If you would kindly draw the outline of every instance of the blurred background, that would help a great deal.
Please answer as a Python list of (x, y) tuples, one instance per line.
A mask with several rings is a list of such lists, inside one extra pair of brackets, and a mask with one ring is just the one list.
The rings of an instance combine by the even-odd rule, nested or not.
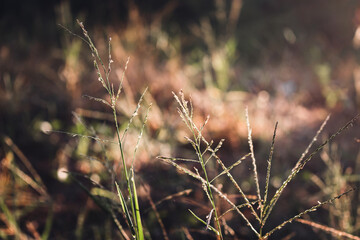
[[(123, 91), (118, 107), (120, 124), (124, 130), (144, 89), (149, 88), (144, 100), (144, 106), (129, 132), (126, 150), (131, 155), (148, 105), (152, 103), (147, 125), (136, 159), (136, 170), (145, 225), (152, 239), (165, 239), (162, 230), (151, 207), (151, 202), (157, 202), (175, 193), (180, 195), (156, 205), (169, 239), (215, 239), (186, 209), (192, 209), (205, 218), (210, 208), (199, 184), (157, 159), (156, 156), (194, 156), (184, 137), (189, 135), (178, 115), (172, 93), (182, 90), (193, 102), (196, 122), (200, 124), (210, 114), (210, 120), (205, 129), (206, 137), (217, 142), (222, 138), (226, 139), (220, 155), (226, 165), (230, 165), (248, 152), (245, 110), (248, 106), (261, 185), (264, 183), (267, 162), (275, 121), (279, 122), (272, 173), (271, 194), (281, 184), (305, 149), (328, 114), (332, 116), (319, 139), (320, 143), (359, 112), (360, 99), (360, 3), (356, 0), (293, 0), (202, 0), (144, 1), (140, 0), (106, 1), (13, 1), (3, 0), (0, 4), (0, 208), (0, 239), (120, 239), (110, 216), (99, 208), (65, 171), (80, 173), (79, 177), (88, 189), (92, 187), (86, 177), (113, 190), (113, 183), (102, 160), (104, 150), (95, 141), (72, 134), (88, 135), (92, 130), (109, 142), (105, 148), (111, 166), (118, 166), (120, 158), (116, 145), (110, 143), (116, 139), (111, 111), (98, 102), (89, 100), (85, 95), (107, 99), (106, 92), (98, 80), (89, 48), (84, 42), (64, 29), (60, 24), (76, 34), (83, 35), (75, 19), (83, 22), (106, 64), (108, 60), (108, 40), (111, 36), (112, 69), (110, 78), (117, 87), (130, 57), (123, 84)], [(290, 217), (357, 184), (360, 179), (359, 127), (355, 126), (340, 137), (312, 160), (290, 185), (281, 198), (268, 227), (268, 231)], [(358, 214), (359, 191), (355, 191), (305, 218), (356, 235), (360, 235), (360, 218)], [(274, 239), (331, 239), (329, 234), (298, 223), (294, 223), (274, 234)], [(228, 239), (253, 239), (250, 231), (237, 216), (228, 216), (227, 221), (229, 226)], [(234, 175), (248, 194), (256, 194), (249, 163), (245, 163), (234, 170)], [(236, 192), (225, 184), (222, 189), (230, 194)]]

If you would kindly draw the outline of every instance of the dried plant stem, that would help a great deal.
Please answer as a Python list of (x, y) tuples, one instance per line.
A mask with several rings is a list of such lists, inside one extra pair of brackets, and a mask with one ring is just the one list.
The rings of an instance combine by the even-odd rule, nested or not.
[(260, 234), (262, 234), (262, 231), (265, 224), (266, 219), (264, 218), (265, 212), (267, 208), (267, 204), (269, 188), (270, 178), (271, 172), (272, 156), (273, 158), (274, 147), (276, 134), (278, 123), (279, 122), (276, 122), (270, 150), (270, 154), (269, 154), (267, 170), (265, 186), (264, 200), (263, 205), (264, 207), (260, 209), (261, 213), (260, 214), (261, 220), (260, 225)]
[(318, 130), (316, 134), (305, 150), (302, 154), (298, 161), (293, 169), (296, 169), (303, 160), (304, 159), (306, 155), (309, 151), (313, 144), (317, 141), (318, 137), (323, 130), (327, 123), (330, 118), (330, 116), (329, 114), (323, 122), (321, 126)]
[(326, 232), (330, 234), (335, 237), (345, 237), (349, 239), (356, 240), (360, 240), (360, 237), (341, 231), (338, 230), (330, 227), (326, 226), (310, 221), (303, 219), (296, 219), (296, 221), (306, 225), (308, 225), (312, 227)]
[(150, 193), (148, 189), (147, 196), (147, 197), (154, 212), (157, 220), (161, 228), (163, 235), (163, 236), (165, 240), (169, 240), (169, 238), (166, 231), (165, 227), (158, 211), (155, 204), (152, 199)]
[(252, 161), (254, 177), (255, 182), (256, 186), (256, 190), (260, 206), (260, 209), (262, 209), (262, 200), (260, 190), (258, 174), (257, 170), (256, 161), (255, 157), (253, 144), (252, 137), (252, 130), (250, 126), (249, 114), (248, 113), (248, 108), (246, 108), (246, 117), (248, 133), (248, 141), (250, 149)]
[[(208, 177), (206, 166), (206, 162), (203, 157), (203, 153), (201, 149), (201, 141), (204, 139), (201, 132), (208, 121), (208, 117), (200, 129), (197, 127), (193, 121), (193, 109), (191, 100), (190, 102), (190, 108), (188, 107), (188, 103), (185, 99), (183, 92), (180, 92), (180, 98), (173, 92), (174, 97), (179, 105), (178, 111), (180, 116), (184, 122), (191, 132), (194, 140), (187, 138), (187, 139), (192, 145), (196, 153), (204, 175), (205, 182), (201, 182), (207, 187), (204, 189), (208, 197), (213, 209), (214, 213), (214, 219), (216, 224), (216, 228), (218, 232), (218, 238), (223, 239), (220, 221), (218, 217), (218, 213), (216, 207), (215, 202), (212, 191), (210, 181)], [(207, 146), (210, 145), (206, 142)]]
[(264, 225), (272, 210), (280, 196), (287, 185), (303, 168), (306, 164), (306, 163), (310, 161), (314, 155), (324, 148), (325, 144), (326, 145), (342, 132), (347, 129), (354, 124), (357, 119), (360, 115), (357, 115), (342, 127), (325, 141), (317, 148), (304, 160), (299, 164), (297, 168), (293, 169), (291, 173), (276, 192), (272, 199), (270, 201), (269, 205), (267, 205), (267, 209), (264, 209), (265, 213), (263, 223)]
[(45, 185), (41, 179), (40, 175), (37, 172), (33, 167), (29, 160), (23, 153), (19, 148), (12, 140), (10, 137), (6, 136), (3, 138), (5, 143), (10, 147), (29, 171), (34, 178), (36, 183), (41, 190), (41, 192), (45, 195), (47, 195), (47, 190)]
[(277, 230), (281, 229), (284, 226), (289, 223), (290, 223), (295, 220), (308, 213), (316, 211), (318, 208), (326, 204), (328, 204), (332, 202), (337, 199), (338, 199), (347, 194), (355, 190), (354, 188), (353, 188), (341, 194), (326, 201), (322, 202), (320, 202), (316, 205), (306, 210), (291, 218), (285, 221), (281, 224), (269, 231), (263, 238), (264, 239), (266, 239)]
[(227, 169), (219, 158), (220, 157), (214, 156), (217, 161), (226, 173), (229, 178), (239, 192), (242, 196), (246, 202), (246, 204), (251, 210), (256, 219), (260, 222), (261, 222), (261, 220), (247, 197), (243, 191), (233, 177), (230, 173), (228, 169)]
[[(271, 171), (271, 166), (274, 149), (275, 140), (278, 123), (279, 122), (276, 122), (274, 130), (274, 132), (271, 145), (270, 152), (268, 160), (267, 172), (266, 177), (266, 182), (264, 198), (264, 205), (266, 205), (268, 196), (269, 187)], [(260, 215), (263, 215), (263, 211), (262, 214)]]
[[(251, 223), (247, 218), (238, 208), (230, 199), (217, 188), (214, 185), (210, 184), (209, 183), (210, 188), (215, 191), (218, 195), (231, 205), (234, 210), (246, 221), (248, 225), (254, 233), (258, 236), (260, 236), (260, 234), (259, 234)], [(186, 173), (188, 175), (200, 181), (202, 184), (206, 183), (206, 180), (200, 176), (194, 173), (188, 169), (183, 167), (172, 161), (167, 159), (167, 158), (158, 157), (158, 159), (162, 160), (172, 165), (182, 172)]]

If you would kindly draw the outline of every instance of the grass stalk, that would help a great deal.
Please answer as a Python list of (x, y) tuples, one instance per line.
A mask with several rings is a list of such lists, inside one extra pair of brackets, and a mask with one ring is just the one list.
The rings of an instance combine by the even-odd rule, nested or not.
[[(203, 189), (211, 203), (212, 209), (205, 221), (191, 211), (192, 215), (201, 222), (209, 229), (216, 233), (220, 238), (224, 238), (219, 230), (221, 227), (219, 219), (232, 210), (236, 211), (247, 224), (258, 239), (266, 239), (276, 231), (295, 220), (308, 213), (315, 211), (322, 206), (338, 199), (352, 191), (352, 189), (328, 200), (322, 202), (298, 214), (282, 223), (268, 232), (263, 233), (263, 229), (268, 219), (280, 196), (288, 184), (320, 150), (337, 136), (354, 124), (359, 116), (355, 117), (347, 123), (332, 135), (305, 158), (308, 152), (317, 139), (329, 119), (329, 115), (325, 120), (310, 143), (297, 162), (291, 173), (270, 199), (269, 196), (269, 189), (271, 174), (271, 169), (278, 123), (275, 124), (269, 155), (267, 162), (267, 168), (263, 199), (261, 196), (259, 180), (252, 138), (248, 111), (246, 108), (246, 118), (248, 133), (248, 142), (250, 149), (250, 153), (228, 167), (225, 166), (217, 154), (223, 143), (223, 138), (215, 148), (212, 148), (213, 141), (208, 142), (201, 133), (209, 118), (204, 123), (199, 129), (193, 121), (193, 108), (190, 100), (190, 108), (188, 107), (189, 103), (185, 100), (183, 92), (180, 92), (179, 96), (173, 93), (175, 100), (179, 104), (178, 113), (185, 124), (192, 134), (192, 139), (185, 137), (194, 149), (198, 159), (162, 157), (158, 158), (172, 165), (182, 172), (201, 182)], [(230, 172), (233, 168), (237, 166), (249, 155), (251, 156), (253, 173), (256, 187), (256, 201), (250, 202), (247, 196)], [(217, 179), (225, 173), (245, 201), (245, 202), (239, 205), (234, 204), (224, 193), (212, 184)], [(209, 181), (206, 165), (212, 158), (216, 161), (223, 171)], [(232, 208), (228, 210), (219, 217), (213, 195), (216, 194), (226, 201)], [(193, 162), (200, 164), (202, 172), (202, 176), (195, 167), (195, 172), (185, 167), (179, 165), (176, 161)], [(255, 218), (260, 223), (259, 232), (254, 226), (251, 219), (242, 212), (246, 206)], [(216, 228), (214, 228), (209, 225), (212, 213), (215, 217)], [(260, 206), (256, 209), (252, 206), (257, 203)], [(201, 144), (205, 144), (205, 150), (202, 151)], [(209, 155), (206, 160), (204, 158), (207, 153)]]
[(203, 124), (199, 130), (193, 121), (193, 109), (191, 100), (190, 102), (190, 109), (188, 106), (188, 102), (185, 100), (183, 92), (180, 93), (181, 100), (174, 92), (173, 94), (180, 107), (178, 111), (182, 119), (185, 123), (189, 129), (193, 136), (193, 140), (188, 138), (188, 140), (192, 145), (195, 151), (203, 173), (205, 181), (203, 183), (206, 187), (205, 191), (211, 204), (214, 214), (214, 218), (216, 226), (216, 230), (219, 232), (218, 237), (223, 240), (220, 221), (218, 217), (218, 213), (210, 184), (206, 167), (206, 163), (203, 157), (203, 153), (201, 149), (201, 142), (203, 138), (201, 132), (206, 124), (208, 119)]
[(323, 149), (325, 145), (326, 145), (334, 139), (334, 138), (353, 125), (357, 119), (358, 119), (359, 115), (357, 115), (332, 135), (318, 147), (304, 160), (303, 161), (298, 163), (296, 168), (293, 169), (291, 173), (288, 177), (279, 188), (276, 192), (271, 200), (270, 199), (269, 205), (267, 205), (268, 209), (264, 209), (265, 211), (263, 223), (264, 225), (274, 207), (286, 186), (292, 181), (295, 177), (304, 167), (312, 158), (313, 156)]
[[(88, 97), (91, 99), (105, 104), (106, 105), (111, 107), (114, 121), (116, 135), (120, 153), (121, 162), (123, 166), (123, 175), (125, 179), (125, 183), (130, 201), (130, 207), (131, 213), (129, 210), (122, 191), (121, 190), (119, 185), (114, 181), (121, 205), (121, 207), (133, 236), (133, 239), (142, 240), (144, 239), (144, 233), (142, 225), (139, 204), (138, 200), (133, 167), (136, 153), (144, 128), (147, 118), (149, 110), (147, 111), (144, 124), (143, 125), (141, 131), (134, 153), (134, 158), (130, 168), (127, 167), (124, 151), (124, 140), (127, 132), (133, 120), (138, 114), (143, 99), (146, 92), (146, 89), (143, 93), (134, 112), (129, 121), (127, 127), (121, 137), (117, 114), (116, 105), (118, 99), (122, 88), (122, 84), (124, 77), (125, 71), (123, 72), (118, 89), (115, 94), (114, 86), (109, 79), (111, 68), (111, 64), (113, 61), (111, 55), (111, 38), (109, 38), (108, 45), (108, 64), (106, 68), (98, 52), (98, 51), (89, 35), (82, 22), (77, 21), (81, 29), (84, 37), (78, 35), (73, 33), (65, 27), (62, 27), (67, 31), (83, 40), (90, 48), (92, 54), (94, 66), (98, 76), (98, 79), (107, 92), (110, 98), (110, 103), (100, 98)], [(123, 237), (128, 238), (112, 210), (110, 206), (103, 206), (106, 210), (111, 212), (113, 219), (118, 227)], [(98, 204), (102, 204), (88, 192)], [(125, 66), (125, 70), (127, 69), (129, 61), (129, 57)], [(97, 141), (99, 137), (95, 137)]]
[(248, 113), (248, 108), (246, 108), (246, 118), (248, 134), (248, 141), (251, 154), (252, 163), (253, 167), (254, 179), (256, 187), (256, 190), (260, 206), (260, 209), (262, 209), (262, 200), (260, 190), (258, 174), (255, 156), (254, 151), (253, 143), (252, 138), (252, 130), (250, 126), (249, 114)]

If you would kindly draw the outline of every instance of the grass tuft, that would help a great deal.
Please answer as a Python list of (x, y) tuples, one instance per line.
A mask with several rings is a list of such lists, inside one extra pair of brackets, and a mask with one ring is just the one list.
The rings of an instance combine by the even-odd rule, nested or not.
[[(215, 233), (218, 239), (224, 239), (224, 230), (228, 228), (225, 219), (222, 217), (230, 211), (235, 211), (246, 223), (258, 239), (267, 239), (276, 231), (304, 215), (314, 211), (323, 206), (332, 202), (355, 190), (353, 189), (348, 190), (334, 197), (319, 203), (285, 221), (267, 232), (263, 231), (267, 221), (276, 205), (278, 200), (286, 187), (315, 155), (337, 136), (350, 127), (354, 125), (359, 115), (356, 116), (338, 130), (306, 157), (310, 149), (315, 142), (329, 120), (329, 115), (325, 120), (316, 134), (297, 162), (293, 169), (282, 185), (278, 188), (273, 196), (269, 198), (269, 185), (271, 177), (271, 169), (275, 146), (276, 131), (278, 127), (278, 123), (275, 124), (274, 132), (267, 162), (266, 178), (263, 198), (261, 195), (258, 172), (251, 133), (252, 133), (248, 112), (246, 108), (246, 120), (248, 132), (248, 141), (250, 152), (227, 168), (217, 153), (220, 149), (224, 141), (223, 138), (214, 149), (212, 146), (213, 141), (207, 141), (201, 133), (209, 119), (209, 116), (199, 129), (193, 121), (194, 112), (191, 101), (185, 100), (184, 94), (181, 90), (178, 96), (173, 93), (175, 100), (179, 104), (178, 111), (180, 117), (190, 131), (192, 137), (184, 137), (194, 149), (197, 159), (190, 159), (166, 157), (157, 157), (161, 160), (172, 165), (180, 171), (199, 181), (209, 201), (212, 208), (205, 221), (189, 209), (190, 213), (199, 221), (205, 225), (207, 229)], [(247, 158), (250, 155), (252, 162), (252, 170), (255, 183), (257, 198), (255, 201), (251, 201), (230, 172), (234, 168)], [(228, 195), (212, 183), (224, 175), (226, 175), (231, 182), (241, 195), (244, 202), (238, 206), (226, 196)], [(210, 180), (208, 176), (209, 170), (206, 165), (211, 160), (215, 161), (223, 170)], [(213, 193), (226, 201), (232, 208), (220, 214), (218, 204), (214, 197)], [(195, 172), (185, 166), (180, 165), (179, 161), (196, 163), (200, 165), (202, 172), (195, 168)], [(244, 214), (243, 210), (250, 210), (252, 214), (251, 216)], [(211, 225), (212, 214), (214, 217), (214, 226)], [(258, 223), (259, 227), (254, 224), (253, 217)], [(258, 203), (258, 208), (253, 207)]]

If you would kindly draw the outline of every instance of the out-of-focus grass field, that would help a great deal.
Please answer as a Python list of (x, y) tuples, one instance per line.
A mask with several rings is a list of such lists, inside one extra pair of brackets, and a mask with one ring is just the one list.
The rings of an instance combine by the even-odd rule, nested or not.
[[(144, 89), (148, 87), (139, 116), (144, 119), (146, 107), (152, 104), (136, 158), (135, 171), (141, 210), (148, 239), (197, 239), (216, 239), (215, 235), (209, 231), (190, 214), (188, 208), (204, 219), (212, 209), (199, 183), (156, 158), (158, 156), (194, 158), (192, 147), (183, 136), (190, 136), (178, 114), (172, 92), (183, 90), (186, 98), (191, 98), (194, 109), (194, 122), (199, 125), (210, 115), (210, 119), (203, 132), (204, 136), (217, 142), (226, 139), (219, 153), (225, 165), (229, 166), (249, 151), (245, 109), (248, 107), (260, 184), (265, 184), (267, 161), (272, 139), (275, 122), (279, 122), (271, 173), (270, 194), (274, 194), (288, 175), (328, 114), (332, 116), (318, 139), (317, 146), (358, 113), (360, 104), (360, 2), (353, 0), (284, 1), (245, 0), (157, 1), (28, 1), (13, 2), (5, 0), (0, 3), (0, 239), (121, 239), (111, 216), (100, 208), (67, 172), (76, 173), (75, 177), (91, 191), (90, 180), (100, 183), (115, 194), (114, 183), (107, 169), (112, 168), (117, 171), (116, 181), (122, 182), (120, 153), (117, 147), (112, 112), (104, 105), (83, 96), (91, 96), (109, 100), (97, 76), (89, 48), (82, 40), (62, 28), (59, 24), (76, 34), (83, 35), (75, 19), (83, 22), (104, 61), (108, 59), (108, 40), (111, 36), (111, 54), (113, 61), (110, 78), (117, 89), (129, 58), (118, 108), (120, 129), (124, 130)], [(269, 230), (306, 209), (358, 185), (360, 180), (360, 129), (356, 124), (316, 155), (287, 187), (276, 206), (265, 230)], [(356, 236), (360, 236), (359, 191), (355, 190), (331, 204), (325, 206), (303, 218)], [(273, 235), (269, 239), (330, 239), (331, 233), (294, 221)], [(231, 213), (225, 217), (225, 239), (255, 239), (244, 221)], [(247, 194), (256, 195), (251, 162), (250, 158), (231, 172)], [(126, 138), (125, 154), (131, 156), (142, 126), (141, 120), (135, 118)], [(227, 179), (217, 185), (235, 202), (240, 197)], [(95, 141), (80, 135), (90, 135), (92, 130), (108, 141), (104, 149)], [(230, 207), (219, 200), (219, 209), (224, 212)], [(244, 213), (251, 219), (251, 211)], [(102, 164), (104, 158), (109, 165)], [(159, 215), (164, 226), (159, 223)]]

